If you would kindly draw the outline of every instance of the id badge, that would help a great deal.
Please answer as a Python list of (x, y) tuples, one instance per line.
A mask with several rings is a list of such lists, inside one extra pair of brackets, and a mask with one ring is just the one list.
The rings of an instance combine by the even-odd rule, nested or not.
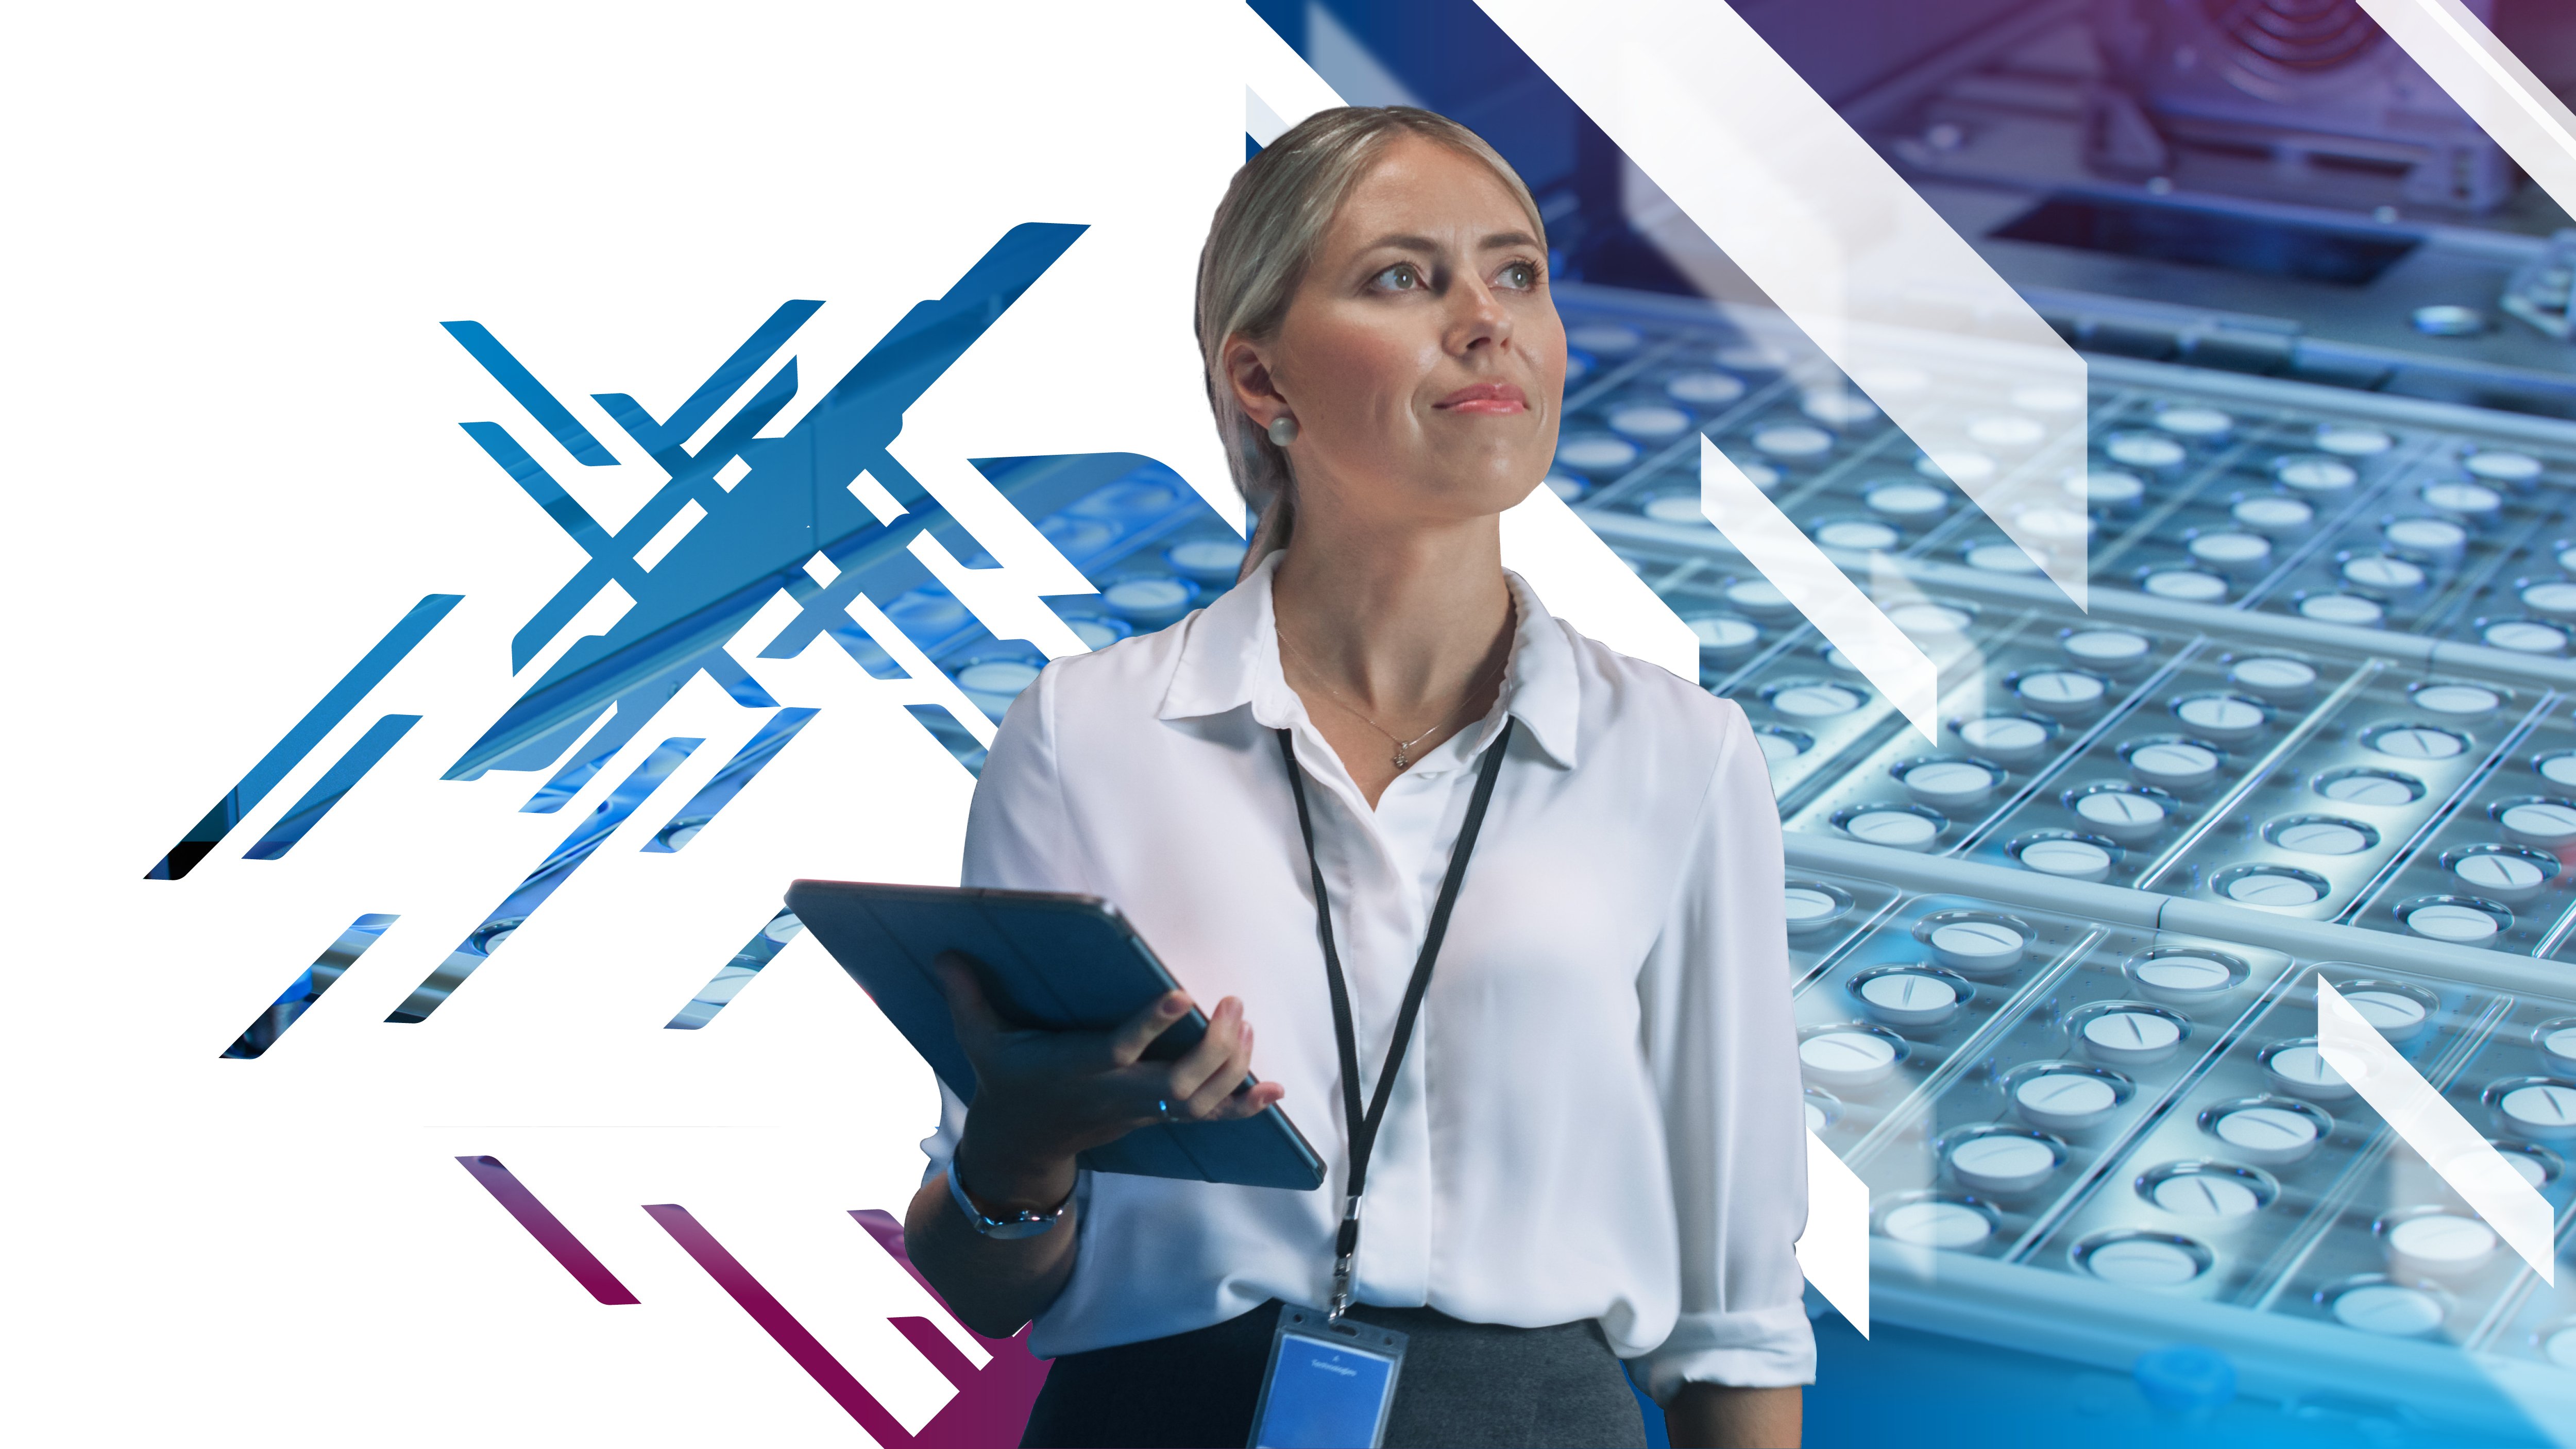
[(1381, 1445), (1407, 1342), (1403, 1333), (1347, 1318), (1335, 1323), (1324, 1310), (1289, 1304), (1282, 1307), (1254, 1421), (1251, 1449), (1375, 1449)]

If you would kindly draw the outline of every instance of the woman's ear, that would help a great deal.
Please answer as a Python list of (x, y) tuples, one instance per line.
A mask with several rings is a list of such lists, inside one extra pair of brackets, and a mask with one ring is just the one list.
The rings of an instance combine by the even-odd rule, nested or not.
[(1267, 358), (1256, 344), (1238, 334), (1227, 341), (1221, 357), (1227, 377), (1239, 404), (1257, 429), (1266, 429), (1274, 419), (1291, 411), (1288, 402), (1276, 389)]

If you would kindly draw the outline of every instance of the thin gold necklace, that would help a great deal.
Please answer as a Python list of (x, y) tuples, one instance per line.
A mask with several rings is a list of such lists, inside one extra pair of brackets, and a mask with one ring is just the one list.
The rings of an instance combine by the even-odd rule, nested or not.
[(1327, 680), (1313, 662), (1281, 632), (1276, 637), (1300, 661), (1334, 701), (1386, 737), (1394, 745), (1393, 764), (1399, 772), (1408, 769), (1414, 758), (1410, 753), (1413, 746), (1450, 725), (1464, 712), (1490, 680), (1508, 661), (1510, 650), (1506, 648), (1503, 658), (1479, 674), (1469, 685), (1458, 706), (1432, 726), (1408, 740), (1401, 739), (1369, 715)]

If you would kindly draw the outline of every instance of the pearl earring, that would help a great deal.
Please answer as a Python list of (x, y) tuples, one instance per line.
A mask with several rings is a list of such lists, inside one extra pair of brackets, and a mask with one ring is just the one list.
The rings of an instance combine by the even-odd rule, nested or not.
[(1293, 415), (1282, 413), (1267, 425), (1267, 436), (1274, 445), (1284, 448), (1295, 441), (1298, 431), (1298, 425)]

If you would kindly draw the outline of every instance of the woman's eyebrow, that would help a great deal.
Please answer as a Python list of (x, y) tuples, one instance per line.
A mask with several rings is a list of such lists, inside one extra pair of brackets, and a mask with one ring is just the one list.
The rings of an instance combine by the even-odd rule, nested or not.
[[(1384, 248), (1426, 254), (1436, 254), (1440, 249), (1438, 243), (1428, 237), (1415, 234), (1388, 234), (1373, 241), (1363, 250), (1373, 252)], [(1535, 246), (1538, 242), (1528, 232), (1508, 231), (1486, 235), (1479, 243), (1479, 250)]]

